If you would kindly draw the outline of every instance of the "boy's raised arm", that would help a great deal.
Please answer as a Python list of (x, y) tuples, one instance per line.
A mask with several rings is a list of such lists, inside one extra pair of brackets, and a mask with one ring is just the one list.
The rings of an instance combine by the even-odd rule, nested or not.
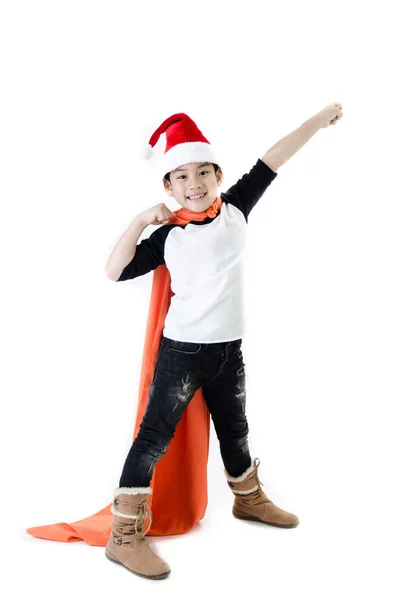
[(140, 214), (135, 217), (129, 226), (120, 238), (113, 249), (111, 254), (105, 266), (105, 272), (107, 277), (112, 280), (117, 281), (125, 266), (131, 262), (135, 255), (138, 240), (148, 224)]
[(322, 111), (311, 117), (290, 134), (284, 137), (268, 150), (261, 159), (266, 164), (275, 172), (278, 168), (284, 164), (321, 128), (326, 128), (329, 124), (333, 125), (343, 116), (341, 103), (333, 103), (324, 108)]
[(164, 264), (164, 244), (165, 238), (161, 227), (155, 230), (148, 238), (143, 240), (138, 244), (138, 240), (144, 229), (149, 225), (160, 225), (167, 224), (173, 216), (172, 211), (163, 203), (159, 203), (136, 216), (115, 246), (105, 266), (105, 272), (108, 278), (115, 281), (123, 281), (143, 275), (156, 268), (161, 264)]

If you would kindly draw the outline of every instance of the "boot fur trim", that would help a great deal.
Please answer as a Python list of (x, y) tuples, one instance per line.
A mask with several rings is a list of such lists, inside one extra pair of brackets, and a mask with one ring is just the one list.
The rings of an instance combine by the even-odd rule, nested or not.
[(112, 505), (110, 509), (113, 515), (123, 518), (126, 518), (135, 520), (137, 517), (137, 515), (131, 515), (122, 513), (118, 511), (117, 511)]
[(151, 495), (152, 493), (152, 488), (150, 487), (120, 487), (115, 489), (115, 495), (125, 494), (130, 495), (144, 494), (148, 494)]
[(232, 490), (234, 494), (243, 495), (247, 495), (257, 490), (258, 489), (258, 485), (256, 485), (256, 486), (249, 490), (237, 491), (239, 490), (234, 489)]
[(251, 464), (251, 465), (247, 470), (243, 472), (243, 474), (237, 477), (234, 477), (229, 474), (225, 468), (224, 470), (227, 481), (229, 481), (235, 483), (239, 483), (245, 480), (246, 477), (254, 470), (255, 466), (255, 464), (253, 460)]

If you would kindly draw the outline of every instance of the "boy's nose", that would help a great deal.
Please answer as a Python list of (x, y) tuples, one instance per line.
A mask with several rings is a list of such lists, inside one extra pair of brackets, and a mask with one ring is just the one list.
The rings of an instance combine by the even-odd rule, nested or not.
[(202, 187), (198, 182), (198, 180), (192, 179), (189, 185), (189, 190), (193, 190), (191, 191), (197, 190), (202, 188)]

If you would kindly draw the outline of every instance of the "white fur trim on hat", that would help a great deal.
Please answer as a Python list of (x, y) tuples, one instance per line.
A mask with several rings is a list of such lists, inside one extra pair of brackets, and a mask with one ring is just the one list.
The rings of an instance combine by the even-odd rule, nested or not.
[(194, 162), (207, 162), (214, 163), (219, 165), (219, 159), (216, 157), (212, 147), (209, 143), (203, 142), (184, 142), (171, 147), (164, 155), (161, 160), (161, 168), (164, 173), (164, 175), (182, 165)]
[(224, 470), (227, 481), (233, 482), (234, 483), (239, 483), (243, 481), (244, 481), (249, 474), (254, 471), (255, 465), (254, 461), (252, 461), (251, 466), (239, 476), (238, 477), (234, 477), (229, 474), (225, 468)]
[(152, 488), (150, 487), (120, 487), (115, 489), (115, 495), (125, 494), (129, 495), (146, 494), (152, 494)]

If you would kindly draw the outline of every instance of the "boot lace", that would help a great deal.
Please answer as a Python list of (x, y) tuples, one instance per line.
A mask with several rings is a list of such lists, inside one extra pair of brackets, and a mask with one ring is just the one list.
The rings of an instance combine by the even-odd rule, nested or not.
[(244, 494), (238, 495), (239, 500), (245, 504), (249, 506), (255, 506), (263, 504), (265, 502), (270, 502), (269, 498), (266, 495), (262, 490), (261, 485), (265, 485), (259, 480), (258, 472), (258, 468), (260, 464), (260, 459), (255, 457), (254, 461), (256, 469), (255, 481), (259, 487), (254, 491), (249, 494)]
[[(143, 539), (146, 534), (150, 529), (152, 522), (152, 512), (148, 501), (144, 501), (141, 505), (138, 506), (139, 510), (137, 518), (132, 520), (123, 519), (122, 524), (120, 523), (115, 529), (113, 537), (114, 542), (118, 545), (124, 544), (135, 541), (138, 539)], [(147, 518), (150, 522), (145, 530), (145, 522)], [(122, 536), (114, 535), (119, 532)]]

